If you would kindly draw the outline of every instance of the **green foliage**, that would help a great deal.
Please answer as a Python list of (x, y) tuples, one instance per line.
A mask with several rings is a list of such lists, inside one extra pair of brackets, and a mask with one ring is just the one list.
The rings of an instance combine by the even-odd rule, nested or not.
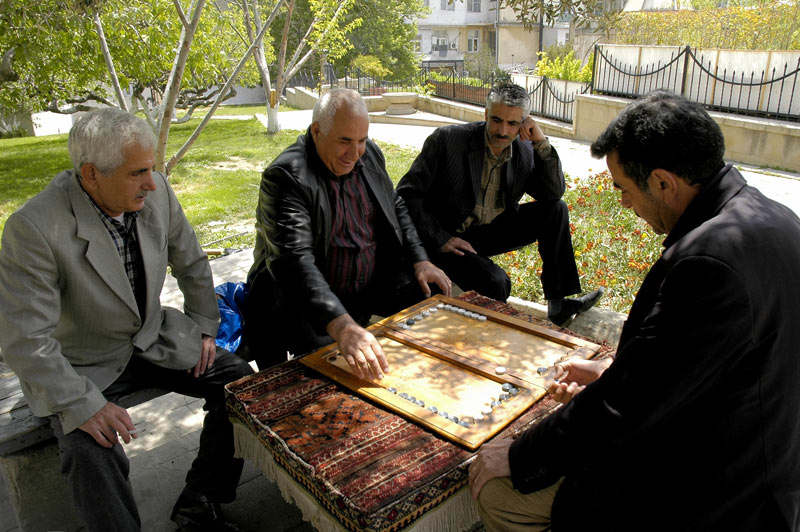
[(669, 12), (627, 13), (618, 25), (617, 44), (640, 44), (682, 46), (686, 45), (701, 48), (781, 50), (800, 50), (800, 0), (794, 0), (789, 4), (774, 2), (765, 2), (756, 9), (751, 7), (705, 8), (699, 11), (688, 10)]
[(376, 80), (383, 80), (391, 76), (392, 72), (381, 64), (381, 61), (376, 57), (372, 55), (360, 55), (354, 59), (351, 66)]
[(419, 94), (426, 96), (430, 96), (436, 93), (436, 87), (430, 83), (424, 83), (426, 84), (414, 86), (413, 90)]
[[(71, 0), (43, 0), (35, 2), (24, 0), (4, 0), (0, 5), (0, 26), (9, 30), (0, 32), (0, 53), (12, 47), (16, 49), (12, 68), (20, 75), (17, 81), (0, 84), (0, 106), (14, 109), (43, 110), (52, 102), (62, 103), (91, 94), (109, 98), (110, 78), (100, 50), (99, 39), (92, 21), (94, 9), (98, 9), (106, 38), (122, 86), (149, 87), (157, 93), (162, 93), (171, 69), (182, 28), (172, 0), (107, 0), (91, 3), (84, 9), (74, 9)], [(230, 27), (235, 23), (230, 14), (213, 8), (210, 1), (204, 10), (186, 67), (186, 71), (181, 88), (198, 90), (222, 83), (246, 49), (246, 45)], [(240, 75), (239, 84), (250, 85), (257, 82), (255, 67), (250, 66)]]
[[(581, 179), (568, 179), (568, 189), (564, 197), (570, 211), (570, 225), (576, 262), (583, 290), (591, 290), (601, 286), (606, 287), (606, 294), (599, 305), (620, 312), (627, 312), (644, 278), (652, 265), (661, 255), (663, 237), (656, 235), (632, 210), (622, 207), (618, 192), (613, 187), (612, 181), (607, 171)], [(536, 243), (519, 250), (494, 257), (494, 261), (506, 271), (513, 281), (512, 295), (532, 301), (541, 301), (543, 297), (540, 280), (542, 264)]]
[(549, 57), (548, 52), (539, 52), (540, 58), (536, 65), (535, 75), (544, 76), (553, 79), (557, 79), (587, 83), (591, 81), (593, 66), (593, 54), (586, 66), (581, 66), (581, 61), (574, 56), (574, 51), (571, 50), (565, 55), (556, 56), (553, 60)]
[(352, 46), (339, 60), (335, 61), (336, 65), (350, 65), (358, 55), (373, 55), (392, 73), (385, 79), (399, 81), (412, 77), (418, 71), (418, 59), (410, 44), (418, 34), (416, 20), (430, 13), (430, 8), (425, 7), (422, 0), (371, 0), (356, 2), (347, 15), (347, 19), (358, 18), (363, 22), (348, 35), (348, 39)]
[(465, 69), (472, 74), (478, 77), (482, 77), (492, 72), (496, 69), (495, 57), (489, 46), (482, 46), (478, 53), (467, 54), (465, 61)]
[(569, 55), (574, 50), (572, 42), (566, 42), (562, 43), (556, 43), (546, 48), (545, 48), (544, 52), (550, 60), (555, 60), (559, 58), (563, 58)]
[[(455, 75), (455, 82), (463, 85), (475, 87), (481, 87), (486, 86), (487, 82), (479, 78), (468, 76), (461, 76)], [(434, 82), (450, 82), (454, 81), (453, 73), (442, 73), (434, 71), (430, 71), (428, 77), (428, 79)]]
[(523, 23), (526, 29), (532, 29), (542, 18), (547, 25), (553, 24), (561, 16), (570, 16), (573, 20), (575, 25), (580, 28), (588, 26), (598, 27), (598, 22), (603, 20), (608, 12), (604, 8), (604, 0), (503, 0), (503, 7), (510, 7), (515, 13), (519, 21)]

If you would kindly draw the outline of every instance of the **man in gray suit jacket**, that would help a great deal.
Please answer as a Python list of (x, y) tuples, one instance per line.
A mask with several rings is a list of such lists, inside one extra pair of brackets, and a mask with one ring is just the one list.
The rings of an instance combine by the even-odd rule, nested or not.
[[(233, 501), (243, 462), (233, 458), (233, 434), (225, 409), (223, 385), (253, 372), (245, 361), (214, 346), (219, 319), (209, 264), (164, 175), (152, 171), (155, 139), (147, 124), (129, 113), (111, 108), (90, 112), (77, 121), (70, 132), (68, 146), (74, 169), (59, 173), (48, 186), (7, 219), (0, 249), (0, 345), (6, 361), (19, 377), (23, 392), (35, 416), (48, 417), (62, 452), (62, 468), (78, 510), (90, 530), (140, 530), (140, 519), (128, 478), (129, 463), (118, 439), (129, 443), (136, 430), (126, 410), (114, 403), (122, 396), (144, 387), (157, 387), (205, 399), (207, 413), (200, 439), (200, 448), (171, 517), (185, 530), (235, 530), (220, 514), (218, 504)], [(159, 297), (169, 264), (185, 297), (184, 312), (160, 306)]]
[[(520, 248), (536, 241), (543, 262), (542, 283), (544, 295), (548, 302), (548, 317), (556, 324), (566, 326), (576, 314), (593, 306), (603, 294), (601, 289), (580, 298), (565, 298), (581, 291), (571, 240), (568, 210), (561, 198), (566, 187), (559, 157), (529, 113), (530, 98), (524, 88), (508, 82), (492, 88), (487, 97), (485, 121), (439, 128), (426, 141), (421, 152), (397, 187), (397, 192), (404, 200), (431, 261), (443, 270), (461, 289), (474, 291), (504, 302), (510, 294), (511, 282), (507, 274), (488, 257)], [(526, 193), (537, 201), (520, 203), (522, 196)]]

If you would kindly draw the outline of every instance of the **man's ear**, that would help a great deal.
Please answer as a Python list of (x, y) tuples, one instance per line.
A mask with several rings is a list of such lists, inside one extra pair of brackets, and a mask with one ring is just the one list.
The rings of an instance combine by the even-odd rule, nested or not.
[(318, 141), (318, 137), (321, 130), (319, 122), (313, 122), (311, 125), (310, 129), (312, 136), (312, 137), (316, 143)]
[(667, 170), (657, 168), (652, 171), (648, 179), (648, 185), (650, 193), (659, 197), (668, 204), (675, 200), (679, 193), (681, 183), (680, 182), (681, 178), (675, 174)]
[(81, 180), (83, 185), (85, 189), (90, 190), (94, 190), (97, 185), (97, 181), (99, 176), (99, 172), (95, 165), (88, 163), (84, 163), (80, 169)]

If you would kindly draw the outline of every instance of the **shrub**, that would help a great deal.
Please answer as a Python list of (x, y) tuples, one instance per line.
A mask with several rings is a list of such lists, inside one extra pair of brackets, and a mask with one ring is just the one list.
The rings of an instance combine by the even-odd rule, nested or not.
[[(583, 179), (567, 179), (568, 189), (564, 196), (570, 212), (570, 226), (576, 263), (584, 291), (592, 290), (600, 286), (606, 287), (606, 293), (599, 306), (627, 313), (645, 276), (653, 264), (661, 255), (663, 237), (655, 234), (632, 210), (622, 207), (618, 191), (614, 190), (611, 178), (606, 171)], [(512, 280), (512, 295), (532, 301), (543, 301), (540, 279), (542, 265), (536, 243), (521, 249), (494, 257), (494, 261), (508, 273)]]
[(372, 55), (362, 55), (357, 57), (353, 61), (352, 66), (367, 75), (377, 80), (382, 80), (387, 78), (393, 74), (388, 68), (384, 67), (378, 58)]
[(703, 48), (782, 50), (800, 50), (800, 1), (788, 6), (777, 1), (756, 9), (751, 7), (734, 7), (693, 11), (687, 10), (664, 12), (629, 13), (622, 17), (617, 27), (616, 42), (620, 44), (688, 46)]
[(591, 81), (592, 75), (594, 54), (592, 54), (589, 61), (585, 66), (581, 66), (581, 61), (574, 56), (574, 51), (570, 50), (566, 55), (562, 55), (551, 58), (547, 52), (539, 52), (540, 57), (536, 65), (535, 74), (553, 79), (582, 82), (587, 83)]

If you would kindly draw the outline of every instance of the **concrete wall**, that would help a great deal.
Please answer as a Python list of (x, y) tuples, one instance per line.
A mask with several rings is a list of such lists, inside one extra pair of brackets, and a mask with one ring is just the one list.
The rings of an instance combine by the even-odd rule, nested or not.
[(418, 110), (467, 122), (478, 121), (484, 119), (484, 108), (482, 107), (426, 96), (420, 96), (417, 101), (417, 106)]
[[(800, 172), (800, 124), (713, 112), (709, 113), (720, 126), (724, 135), (726, 147), (725, 160)], [(571, 135), (564, 135), (565, 127), (558, 124), (543, 123), (542, 127), (546, 134), (569, 136), (578, 140), (593, 141), (621, 111), (631, 100), (595, 95), (576, 95), (574, 118), (574, 127)], [(553, 130), (550, 125), (561, 126)]]

